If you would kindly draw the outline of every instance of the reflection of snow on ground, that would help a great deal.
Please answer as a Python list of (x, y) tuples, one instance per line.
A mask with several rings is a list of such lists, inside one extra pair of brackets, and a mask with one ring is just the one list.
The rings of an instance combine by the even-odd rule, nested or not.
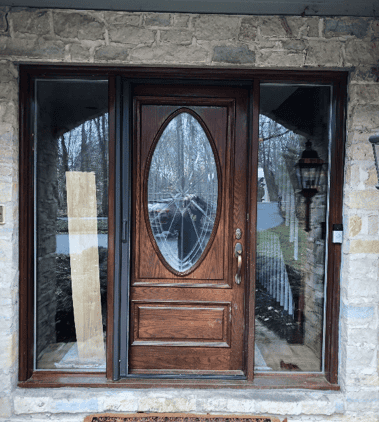
[[(205, 234), (202, 239), (201, 245), (197, 242), (195, 246), (189, 255), (195, 257), (192, 259), (190, 258), (182, 260), (179, 259), (178, 241), (178, 237), (168, 237), (168, 232), (164, 232), (162, 233), (154, 235), (157, 245), (166, 261), (172, 268), (179, 269), (179, 271), (185, 271), (192, 267), (196, 262), (208, 243), (211, 233)], [(200, 249), (201, 253), (197, 255), (196, 251)]]
[(86, 369), (101, 370), (105, 370), (106, 366), (105, 360), (93, 359), (94, 360), (88, 359), (83, 359), (79, 358), (78, 351), (77, 343), (73, 343), (72, 347), (70, 349), (63, 357), (60, 361), (54, 364), (56, 369)]
[[(69, 244), (69, 235), (67, 234), (60, 234), (56, 235), (56, 253), (59, 254), (64, 254), (68, 255), (70, 253)], [(107, 244), (108, 236), (107, 234), (99, 234), (98, 233), (97, 238), (98, 247), (102, 247), (107, 248)], [(92, 240), (92, 243), (88, 243), (92, 246), (94, 242)], [(88, 236), (95, 236), (93, 235), (85, 235)], [(75, 251), (76, 253), (79, 251)]]

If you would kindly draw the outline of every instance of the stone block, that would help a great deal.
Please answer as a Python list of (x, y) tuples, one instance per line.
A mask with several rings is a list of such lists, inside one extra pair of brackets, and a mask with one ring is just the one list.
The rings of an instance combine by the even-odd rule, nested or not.
[(40, 11), (36, 11), (32, 10), (24, 10), (16, 12), (11, 12), (10, 17), (13, 24), (13, 28), (14, 32), (19, 33), (26, 33), (38, 35), (46, 35), (50, 33), (49, 11), (44, 10)]
[[(0, 134), (0, 143), (5, 142), (10, 148), (15, 149), (15, 134), (13, 128), (18, 128), (17, 112), (16, 105), (12, 102), (0, 102), (0, 121), (11, 124), (13, 129), (6, 133)], [(9, 156), (15, 158), (15, 152), (17, 151), (11, 150)]]
[(18, 99), (18, 88), (16, 84), (12, 83), (2, 83), (0, 79), (0, 101), (3, 100), (12, 101), (16, 102)]
[(55, 34), (63, 38), (78, 38), (82, 40), (95, 40), (104, 39), (104, 34), (105, 28), (104, 24), (88, 14), (57, 12), (53, 12), (53, 16), (54, 30)]
[(290, 35), (286, 30), (287, 25), (280, 17), (274, 16), (265, 16), (260, 18), (259, 26), (260, 30), (260, 35), (264, 37), (277, 38), (277, 37), (282, 38)]
[(31, 55), (30, 51), (34, 48), (35, 42), (35, 37), (33, 37), (22, 39), (13, 39), (8, 37), (0, 36), (0, 56), (18, 56), (27, 57)]
[(14, 388), (13, 378), (12, 376), (12, 372), (15, 368), (8, 368), (4, 367), (0, 373), (0, 397), (4, 395), (10, 396), (11, 393)]
[(130, 52), (130, 58), (132, 62), (139, 63), (147, 63), (151, 62), (158, 63), (193, 64), (198, 63), (206, 63), (208, 60), (208, 51), (200, 47), (191, 45), (192, 46), (178, 46), (174, 49), (168, 44), (162, 44), (161, 46), (155, 47), (142, 47), (134, 49)]
[(347, 168), (346, 182), (352, 189), (357, 190), (365, 190), (365, 183), (368, 178), (368, 168), (371, 163), (367, 162), (358, 162), (353, 164)]
[(12, 333), (9, 329), (6, 333), (0, 332), (1, 345), (0, 354), (0, 360), (2, 364), (2, 370), (9, 370), (14, 365), (17, 360), (17, 339), (18, 337), (16, 332)]
[(256, 65), (264, 67), (268, 66), (285, 67), (296, 67), (303, 66), (305, 58), (305, 53), (292, 53), (287, 51), (272, 49), (263, 49), (258, 51), (256, 57)]
[(345, 65), (352, 66), (372, 65), (376, 65), (378, 60), (379, 54), (379, 43), (375, 42), (366, 42), (361, 40), (351, 39), (346, 42), (345, 51)]
[(106, 22), (109, 26), (109, 28), (116, 26), (139, 26), (141, 22), (142, 18), (142, 14), (136, 13), (116, 12), (108, 11), (104, 11), (104, 18)]
[(249, 50), (247, 46), (233, 47), (235, 46), (216, 46), (214, 49), (214, 53), (212, 61), (217, 62), (235, 64), (250, 64), (255, 62), (255, 52), (250, 50)]
[(379, 217), (376, 215), (372, 215), (368, 217), (368, 234), (371, 235), (377, 235), (379, 227)]
[(359, 345), (368, 344), (372, 346), (377, 346), (377, 330), (373, 329), (367, 329), (363, 330), (359, 328), (352, 328), (348, 327), (346, 335), (347, 337), (347, 344), (352, 346)]
[(353, 144), (347, 148), (346, 152), (348, 158), (360, 161), (364, 161), (368, 160), (369, 161), (374, 162), (374, 159), (372, 146), (368, 141), (368, 137), (370, 137), (366, 134), (365, 133), (366, 142), (364, 143), (357, 143)]
[(99, 410), (102, 411), (120, 412), (124, 411), (131, 412), (138, 412), (138, 402), (137, 393), (129, 391), (117, 392), (112, 391), (102, 395), (98, 400), (99, 404)]
[(377, 388), (372, 388), (371, 390), (367, 389), (362, 390), (358, 391), (347, 392), (346, 397), (346, 411), (358, 412), (365, 411), (369, 410), (373, 412), (375, 411), (378, 412), (379, 410), (379, 393)]
[(43, 393), (31, 395), (26, 394), (22, 395), (16, 395), (14, 399), (14, 412), (16, 415), (27, 414), (29, 415), (34, 413), (38, 414), (43, 413), (50, 413), (54, 414), (61, 413), (69, 414), (76, 413), (95, 413), (99, 411), (98, 400), (95, 394), (88, 394), (84, 392), (74, 392), (68, 391), (64, 394), (52, 394), (47, 391)]
[(241, 23), (240, 28), (238, 36), (238, 40), (242, 41), (243, 42), (248, 42), (255, 41), (258, 32), (259, 18), (257, 17), (243, 17)]
[(308, 42), (307, 57), (306, 55), (305, 65), (318, 67), (323, 66), (342, 66), (342, 45), (339, 41), (335, 40), (321, 41), (323, 40), (309, 40)]
[(372, 66), (368, 65), (361, 65), (358, 67), (354, 67), (350, 75), (350, 81), (353, 82), (376, 82), (378, 76), (374, 74), (372, 70)]
[(7, 14), (8, 10), (5, 8), (1, 8), (0, 11), (0, 33), (6, 33), (9, 29)]
[(286, 20), (290, 28), (292, 33), (295, 38), (314, 37), (319, 37), (319, 28), (320, 18), (316, 17), (286, 16)]
[(376, 307), (372, 305), (368, 306), (351, 304), (347, 305), (348, 304), (343, 303), (341, 309), (341, 318), (346, 319), (346, 323), (351, 327), (357, 328), (361, 327), (368, 328), (373, 328), (377, 329), (377, 316)]
[(379, 21), (376, 19), (372, 20), (371, 22), (372, 40), (375, 40), (379, 38)]
[(0, 38), (0, 56), (13, 56), (27, 58), (27, 57), (34, 58), (41, 58), (54, 60), (55, 59), (64, 59), (64, 44), (60, 41), (52, 40), (48, 38), (40, 37), (36, 39), (31, 37), (32, 38), (8, 38), (4, 43)]
[[(12, 200), (12, 189), (11, 185), (7, 182), (5, 183), (0, 181), (0, 201), (3, 203), (8, 202)], [(0, 240), (0, 261), (6, 261), (10, 258), (9, 249), (6, 245), (2, 245)]]
[[(376, 256), (368, 255), (362, 256), (364, 257), (354, 258), (351, 254), (349, 262), (349, 276), (347, 292), (348, 292), (348, 298), (355, 301), (365, 297), (371, 301), (377, 301), (376, 299), (379, 291), (377, 279), (378, 275), (378, 260)], [(351, 241), (352, 243), (357, 241)]]
[(10, 396), (9, 395), (5, 397), (0, 397), (0, 417), (4, 418), (11, 417), (12, 415), (12, 400)]
[(184, 397), (175, 397), (170, 398), (170, 397), (155, 397), (140, 398), (138, 406), (138, 412), (168, 412), (172, 413), (179, 412), (194, 412), (196, 408), (196, 401), (192, 399), (188, 399)]
[[(379, 127), (379, 119), (378, 106), (369, 104), (371, 105), (358, 105), (352, 108), (350, 114), (350, 119), (349, 126), (355, 130), (362, 130), (370, 132), (374, 130), (377, 131)], [(369, 135), (366, 137), (368, 141), (368, 139)]]
[(304, 41), (300, 40), (292, 39), (290, 40), (286, 40), (282, 42), (282, 45), (285, 50), (289, 50), (291, 52), (300, 52), (304, 50), (307, 46), (307, 45)]
[(144, 26), (162, 27), (166, 27), (171, 25), (171, 21), (170, 14), (166, 13), (148, 13), (150, 14), (145, 14), (144, 19)]
[(355, 85), (350, 85), (349, 94), (350, 99), (350, 103), (359, 104), (375, 104), (379, 105), (379, 84), (353, 84)]
[(126, 61), (128, 57), (129, 54), (127, 49), (123, 46), (115, 45), (106, 45), (108, 46), (103, 46), (95, 50), (95, 60), (106, 61)]
[(173, 26), (176, 27), (187, 28), (189, 25), (190, 20), (190, 16), (188, 15), (177, 13), (175, 13), (172, 17), (173, 21), (172, 22)]
[(0, 61), (0, 79), (2, 83), (4, 83), (13, 82), (17, 87), (18, 85), (18, 80), (17, 82), (18, 75), (18, 71), (14, 64), (8, 61)]
[(368, 32), (370, 25), (369, 19), (365, 18), (339, 17), (325, 19), (324, 30), (325, 37), (328, 38), (346, 36), (353, 36), (361, 39), (365, 38)]
[(353, 254), (362, 254), (360, 253), (369, 254), (379, 254), (379, 241), (373, 240), (352, 240), (350, 243), (350, 253)]
[(203, 40), (210, 41), (215, 40), (219, 41), (236, 39), (238, 35), (239, 27), (239, 18), (234, 16), (214, 15), (202, 15), (193, 19), (193, 23), (195, 28), (195, 35), (199, 40)]
[(162, 30), (160, 33), (160, 40), (163, 42), (167, 42), (175, 44), (180, 44), (187, 45), (191, 44), (193, 35), (192, 31), (186, 30), (170, 30), (166, 31)]
[(111, 41), (115, 42), (119, 42), (127, 45), (131, 45), (152, 44), (155, 38), (155, 35), (153, 31), (149, 29), (128, 26), (122, 27), (116, 27), (109, 29), (109, 36)]
[(356, 215), (353, 216), (349, 218), (349, 235), (350, 237), (354, 237), (360, 233), (362, 228), (362, 218)]
[(69, 50), (71, 57), (71, 61), (81, 62), (82, 61), (88, 62), (91, 58), (91, 55), (90, 48), (86, 47), (81, 44), (71, 44)]
[[(348, 371), (349, 376), (347, 378), (345, 382), (348, 387), (360, 387), (364, 386), (371, 387), (378, 387), (379, 385), (379, 378), (377, 374), (370, 374), (362, 373), (359, 371), (364, 371), (365, 369), (360, 370), (354, 366), (352, 367), (356, 369), (353, 373)], [(373, 368), (372, 371), (376, 371)]]
[(64, 49), (65, 47), (63, 42), (46, 38), (42, 38), (38, 38), (32, 50), (32, 56), (37, 58), (52, 59), (50, 60), (57, 59), (63, 59), (64, 55)]
[(373, 187), (377, 185), (378, 183), (378, 177), (375, 166), (373, 164), (368, 170), (368, 176), (364, 183), (366, 187)]

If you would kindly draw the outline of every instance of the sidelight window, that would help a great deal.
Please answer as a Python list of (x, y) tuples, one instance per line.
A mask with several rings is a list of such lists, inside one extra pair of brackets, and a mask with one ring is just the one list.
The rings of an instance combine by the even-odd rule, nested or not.
[(108, 81), (96, 81), (44, 80), (36, 79), (35, 84), (36, 97), (34, 130), (35, 136), (35, 246), (34, 266), (35, 270), (35, 339), (34, 368), (40, 370), (105, 370), (105, 354), (107, 270), (108, 198)]
[[(328, 164), (330, 160), (330, 86), (271, 84), (262, 84), (260, 93), (259, 145), (258, 152), (257, 245), (256, 300), (256, 345), (267, 371), (298, 371), (321, 372), (323, 362), (325, 289), (327, 281), (326, 272), (329, 181)], [(318, 177), (310, 176), (311, 185), (301, 186), (299, 162), (304, 155), (311, 158), (306, 158), (305, 171), (320, 172)]]

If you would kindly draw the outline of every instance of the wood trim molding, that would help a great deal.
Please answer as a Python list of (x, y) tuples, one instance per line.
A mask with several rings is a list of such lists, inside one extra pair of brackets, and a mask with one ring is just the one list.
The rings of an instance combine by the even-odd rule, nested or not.
[(33, 163), (34, 159), (33, 142), (34, 141), (31, 124), (31, 116), (32, 114), (30, 97), (32, 97), (33, 86), (29, 74), (22, 72), (20, 77), (19, 125), (20, 129), (19, 184), (20, 182), (19, 203), (19, 270), (20, 274), (19, 295), (19, 379), (24, 381), (32, 376), (33, 368), (33, 336), (34, 328), (33, 324), (34, 316), (34, 295), (33, 280), (34, 268), (33, 257), (34, 245), (33, 241), (34, 235), (34, 219), (33, 212), (34, 208), (33, 185)]

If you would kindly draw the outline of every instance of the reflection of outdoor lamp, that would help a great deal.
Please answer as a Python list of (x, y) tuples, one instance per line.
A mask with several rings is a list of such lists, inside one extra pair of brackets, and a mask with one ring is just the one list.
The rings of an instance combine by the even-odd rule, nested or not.
[(306, 226), (305, 231), (310, 232), (310, 209), (311, 199), (318, 191), (321, 172), (324, 161), (320, 159), (317, 152), (312, 149), (311, 141), (306, 141), (306, 148), (303, 152), (301, 157), (296, 165), (296, 170), (297, 176), (301, 189), (301, 195), (305, 197), (306, 209)]
[(377, 189), (379, 189), (379, 168), (377, 155), (376, 150), (377, 147), (379, 147), (379, 135), (374, 135), (369, 138), (369, 140), (371, 143), (373, 148), (373, 152), (375, 161), (376, 170), (378, 179), (378, 183), (376, 186)]

